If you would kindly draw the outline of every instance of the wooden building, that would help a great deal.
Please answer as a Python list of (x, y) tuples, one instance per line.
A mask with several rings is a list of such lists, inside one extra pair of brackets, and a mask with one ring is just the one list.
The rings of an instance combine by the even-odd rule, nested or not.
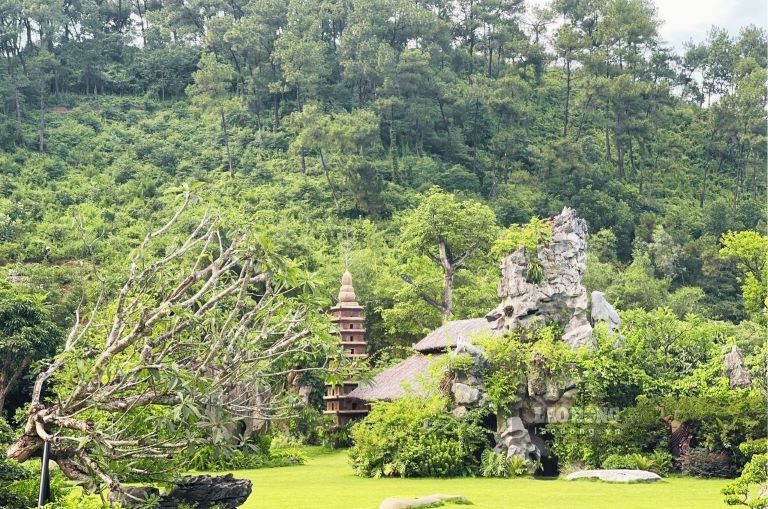
[[(329, 310), (339, 335), (341, 347), (345, 356), (352, 358), (367, 359), (367, 348), (365, 324), (362, 306), (357, 302), (351, 274), (346, 270), (341, 279), (341, 285), (336, 305)], [(369, 410), (369, 405), (357, 399), (349, 397), (349, 393), (358, 387), (359, 382), (354, 380), (347, 380), (341, 385), (326, 385), (324, 398), (325, 402), (325, 414), (333, 415), (337, 426), (342, 426), (355, 419), (365, 416)]]

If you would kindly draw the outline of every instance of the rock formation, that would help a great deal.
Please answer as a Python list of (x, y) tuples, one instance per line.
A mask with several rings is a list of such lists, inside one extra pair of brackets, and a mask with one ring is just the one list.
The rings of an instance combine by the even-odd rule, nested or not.
[(214, 477), (207, 475), (190, 476), (182, 478), (176, 482), (175, 486), (169, 494), (160, 496), (159, 489), (152, 487), (128, 487), (117, 493), (110, 493), (110, 502), (118, 502), (127, 507), (146, 507), (147, 502), (152, 498), (159, 499), (153, 507), (157, 509), (177, 509), (181, 507), (193, 507), (197, 509), (235, 509), (245, 503), (252, 490), (252, 482), (244, 479), (236, 479), (230, 474), (223, 476)]
[(533, 441), (532, 436), (525, 426), (521, 418), (517, 416), (513, 416), (506, 420), (506, 427), (498, 435), (497, 443), (494, 451), (506, 454), (507, 458), (516, 457), (532, 460), (540, 460), (543, 452)]
[(435, 494), (419, 497), (414, 499), (398, 498), (388, 498), (381, 502), (379, 509), (396, 509), (425, 508), (441, 507), (447, 503), (462, 505), (467, 505), (472, 504), (462, 495), (455, 495)]
[[(501, 334), (520, 328), (537, 327), (557, 323), (563, 331), (562, 339), (574, 349), (593, 346), (592, 323), (606, 322), (609, 330), (614, 331), (620, 326), (620, 318), (601, 292), (593, 292), (591, 298), (591, 314), (587, 292), (581, 281), (586, 269), (587, 229), (585, 221), (577, 217), (572, 209), (566, 207), (560, 214), (552, 219), (552, 241), (538, 247), (536, 255), (542, 267), (543, 277), (537, 282), (530, 282), (526, 276), (529, 257), (521, 247), (503, 259), (501, 265), (502, 275), (498, 290), (501, 301), (500, 305), (486, 316), (492, 327), (492, 333)], [(525, 376), (525, 383), (519, 388), (515, 401), (504, 411), (504, 415), (497, 415), (496, 451), (527, 460), (537, 460), (549, 455), (546, 443), (533, 431), (538, 426), (567, 419), (576, 393), (575, 382), (571, 380), (557, 380), (544, 369), (537, 369), (535, 360)], [(458, 374), (451, 387), (455, 415), (463, 415), (472, 407), (483, 406), (487, 400), (484, 388), (482, 374), (486, 366), (482, 350), (468, 341), (458, 341), (456, 349), (450, 355), (470, 354), (474, 362), (467, 372)]]
[(223, 476), (215, 477), (204, 475), (192, 476), (183, 478), (177, 482), (175, 487), (170, 494), (161, 498), (157, 509), (175, 509), (183, 505), (190, 506), (200, 509), (234, 509), (244, 504), (253, 489), (251, 481), (244, 479), (236, 479), (230, 474)]
[(604, 293), (597, 291), (593, 291), (591, 295), (591, 317), (593, 325), (595, 325), (600, 322), (606, 322), (609, 331), (614, 331), (618, 329), (621, 323), (621, 319), (616, 311), (606, 299)]
[(583, 219), (576, 217), (573, 210), (567, 207), (560, 214), (552, 219), (552, 241), (538, 248), (537, 257), (542, 266), (543, 278), (540, 282), (529, 282), (526, 276), (529, 261), (522, 247), (504, 258), (501, 265), (502, 275), (498, 290), (502, 300), (500, 306), (486, 316), (496, 330), (508, 331), (533, 325), (538, 321), (546, 323), (557, 323), (564, 331), (563, 339), (574, 348), (592, 346), (591, 327), (587, 314), (589, 302), (586, 289), (580, 282), (586, 270), (587, 226)]
[(663, 480), (660, 476), (653, 472), (641, 470), (621, 469), (604, 469), (602, 470), (587, 470), (574, 472), (566, 476), (566, 480), (571, 481), (579, 479), (583, 479), (598, 480), (607, 482), (622, 483), (656, 482)]
[(724, 376), (728, 377), (730, 388), (747, 388), (752, 387), (752, 379), (745, 365), (742, 352), (737, 345), (733, 345), (730, 351), (725, 357), (723, 362), (724, 370)]

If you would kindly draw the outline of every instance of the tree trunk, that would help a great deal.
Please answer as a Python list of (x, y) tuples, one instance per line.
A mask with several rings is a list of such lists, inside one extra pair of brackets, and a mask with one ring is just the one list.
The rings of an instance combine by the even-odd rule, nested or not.
[(325, 175), (330, 188), (337, 212), (340, 209), (339, 204), (339, 200), (336, 191), (335, 187), (332, 182), (329, 171), (329, 169), (326, 163), (322, 150), (319, 150), (319, 156), (321, 161), (321, 165), (323, 169)]
[(21, 112), (21, 94), (16, 86), (14, 95), (15, 101), (15, 107), (17, 130), (17, 138), (23, 146), (23, 136)]
[(569, 122), (569, 107), (571, 91), (571, 78), (570, 59), (566, 59), (566, 91), (565, 106), (564, 117), (563, 138), (567, 137), (568, 128)]
[(44, 152), (45, 148), (45, 139), (44, 135), (45, 131), (45, 121), (46, 123), (45, 114), (45, 92), (44, 80), (41, 80), (40, 91), (40, 106), (39, 135), (39, 151), (40, 153)]
[(31, 358), (26, 356), (12, 373), (8, 374), (7, 370), (10, 368), (10, 359), (6, 359), (3, 368), (3, 372), (0, 372), (0, 415), (2, 415), (6, 398), (21, 376), (31, 363)]
[(448, 254), (448, 248), (444, 239), (439, 239), (438, 244), (441, 264), (443, 269), (443, 296), (441, 306), (441, 317), (442, 323), (446, 323), (449, 319), (452, 313), (453, 301), (452, 299), (454, 274), (456, 267), (452, 264)]
[(229, 175), (231, 178), (234, 177), (234, 171), (231, 153), (229, 143), (228, 133), (226, 120), (225, 115), (223, 108), (221, 108), (220, 113), (221, 123), (223, 131), (223, 135), (227, 154), (229, 171)]
[(275, 132), (279, 129), (280, 125), (279, 109), (280, 101), (280, 96), (276, 93), (274, 103), (274, 115), (273, 128), (273, 132)]

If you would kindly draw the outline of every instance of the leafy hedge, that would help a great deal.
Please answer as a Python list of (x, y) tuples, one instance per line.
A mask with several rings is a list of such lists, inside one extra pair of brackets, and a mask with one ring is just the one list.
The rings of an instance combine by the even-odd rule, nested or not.
[(654, 472), (663, 476), (667, 475), (673, 470), (673, 458), (671, 454), (665, 451), (655, 451), (649, 454), (635, 453), (625, 455), (615, 454), (610, 455), (605, 458), (602, 463), (602, 468), (607, 469), (636, 469)]
[(478, 423), (480, 415), (473, 413), (461, 418), (454, 417), (446, 411), (447, 403), (443, 398), (434, 397), (426, 400), (415, 398), (404, 398), (394, 401), (374, 404), (368, 416), (352, 428), (352, 437), (355, 444), (350, 451), (350, 460), (356, 475), (367, 477), (448, 477), (474, 474), (477, 470), (478, 458), (486, 443), (486, 431)]

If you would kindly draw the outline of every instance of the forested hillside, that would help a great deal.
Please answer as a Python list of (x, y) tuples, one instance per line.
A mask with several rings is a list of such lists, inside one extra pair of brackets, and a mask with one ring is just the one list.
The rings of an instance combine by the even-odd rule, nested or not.
[[(209, 204), (246, 214), (280, 250), (314, 273), (315, 283), (329, 305), (346, 261), (366, 309), (373, 359), (386, 359), (440, 323), (444, 273), (412, 236), (420, 221), (415, 209), (428, 195), (438, 197), (434, 213), (448, 221), (471, 215), (478, 237), (494, 239), (505, 226), (555, 214), (568, 205), (587, 220), (591, 235), (587, 286), (603, 290), (619, 309), (667, 307), (681, 319), (688, 313), (724, 321), (762, 320), (766, 277), (750, 263), (765, 244), (722, 243), (725, 232), (765, 229), (766, 159), (766, 32), (751, 25), (732, 35), (714, 27), (708, 37), (676, 53), (660, 39), (653, 5), (646, 0), (554, 0), (547, 9), (529, 9), (519, 0), (228, 0), (116, 0), (65, 2), (5, 0), (0, 8), (0, 263), (8, 280), (41, 295), (60, 328), (69, 325), (74, 308), (125, 277), (127, 256), (149, 230), (171, 217), (175, 196), (189, 189)], [(451, 317), (481, 316), (497, 304), (498, 260), (483, 248), (456, 267)]]

